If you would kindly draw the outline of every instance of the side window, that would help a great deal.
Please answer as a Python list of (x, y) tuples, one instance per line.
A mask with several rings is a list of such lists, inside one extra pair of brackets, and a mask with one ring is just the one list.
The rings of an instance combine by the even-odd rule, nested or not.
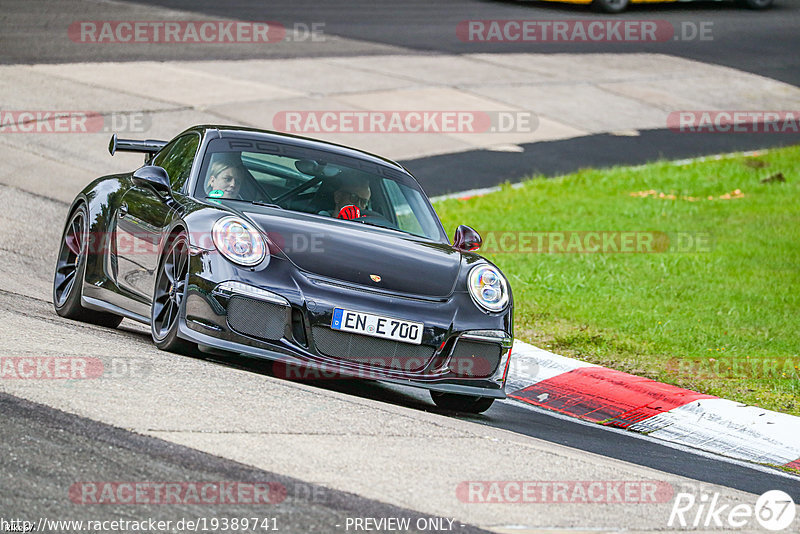
[(426, 235), (421, 226), (405, 194), (400, 185), (396, 181), (384, 178), (383, 181), (390, 202), (394, 209), (398, 227), (400, 229), (416, 235)]
[(153, 161), (153, 165), (160, 166), (164, 168), (168, 173), (173, 191), (177, 191), (181, 189), (189, 176), (196, 151), (198, 147), (200, 139), (199, 135), (193, 133), (180, 137), (166, 146), (158, 154)]

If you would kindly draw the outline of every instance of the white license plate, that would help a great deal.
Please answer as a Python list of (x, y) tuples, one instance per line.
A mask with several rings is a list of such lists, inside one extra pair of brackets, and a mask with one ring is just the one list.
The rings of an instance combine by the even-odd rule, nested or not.
[(422, 340), (423, 323), (407, 321), (366, 313), (335, 308), (330, 326), (334, 329), (419, 345)]

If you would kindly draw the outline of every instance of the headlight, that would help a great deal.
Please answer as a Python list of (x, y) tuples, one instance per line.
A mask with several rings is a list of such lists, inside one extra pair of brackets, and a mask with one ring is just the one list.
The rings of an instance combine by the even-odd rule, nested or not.
[(234, 217), (223, 217), (214, 224), (212, 232), (213, 241), (217, 249), (227, 258), (233, 262), (245, 266), (254, 266), (261, 262), (266, 256), (266, 246), (264, 240), (257, 230), (240, 218)]
[(483, 264), (473, 268), (469, 275), (468, 282), (468, 288), (471, 296), (478, 305), (486, 310), (493, 312), (497, 312), (501, 311), (508, 305), (509, 295), (507, 283), (505, 279), (498, 269), (490, 265)]

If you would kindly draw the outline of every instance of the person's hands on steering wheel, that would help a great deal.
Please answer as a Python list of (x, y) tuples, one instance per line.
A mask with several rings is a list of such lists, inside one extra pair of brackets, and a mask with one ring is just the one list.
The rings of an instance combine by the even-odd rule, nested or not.
[(342, 207), (337, 215), (337, 218), (347, 220), (354, 220), (363, 216), (359, 207), (355, 205), (347, 205)]

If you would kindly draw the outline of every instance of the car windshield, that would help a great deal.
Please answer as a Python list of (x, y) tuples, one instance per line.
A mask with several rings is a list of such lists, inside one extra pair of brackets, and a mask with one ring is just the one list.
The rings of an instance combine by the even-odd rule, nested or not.
[(434, 210), (416, 182), (409, 176), (397, 170), (365, 160), (328, 152), (268, 142), (224, 138), (211, 141), (205, 155), (195, 193), (197, 197), (213, 199), (230, 199), (272, 205), (284, 209), (386, 228), (438, 241), (447, 241)]

